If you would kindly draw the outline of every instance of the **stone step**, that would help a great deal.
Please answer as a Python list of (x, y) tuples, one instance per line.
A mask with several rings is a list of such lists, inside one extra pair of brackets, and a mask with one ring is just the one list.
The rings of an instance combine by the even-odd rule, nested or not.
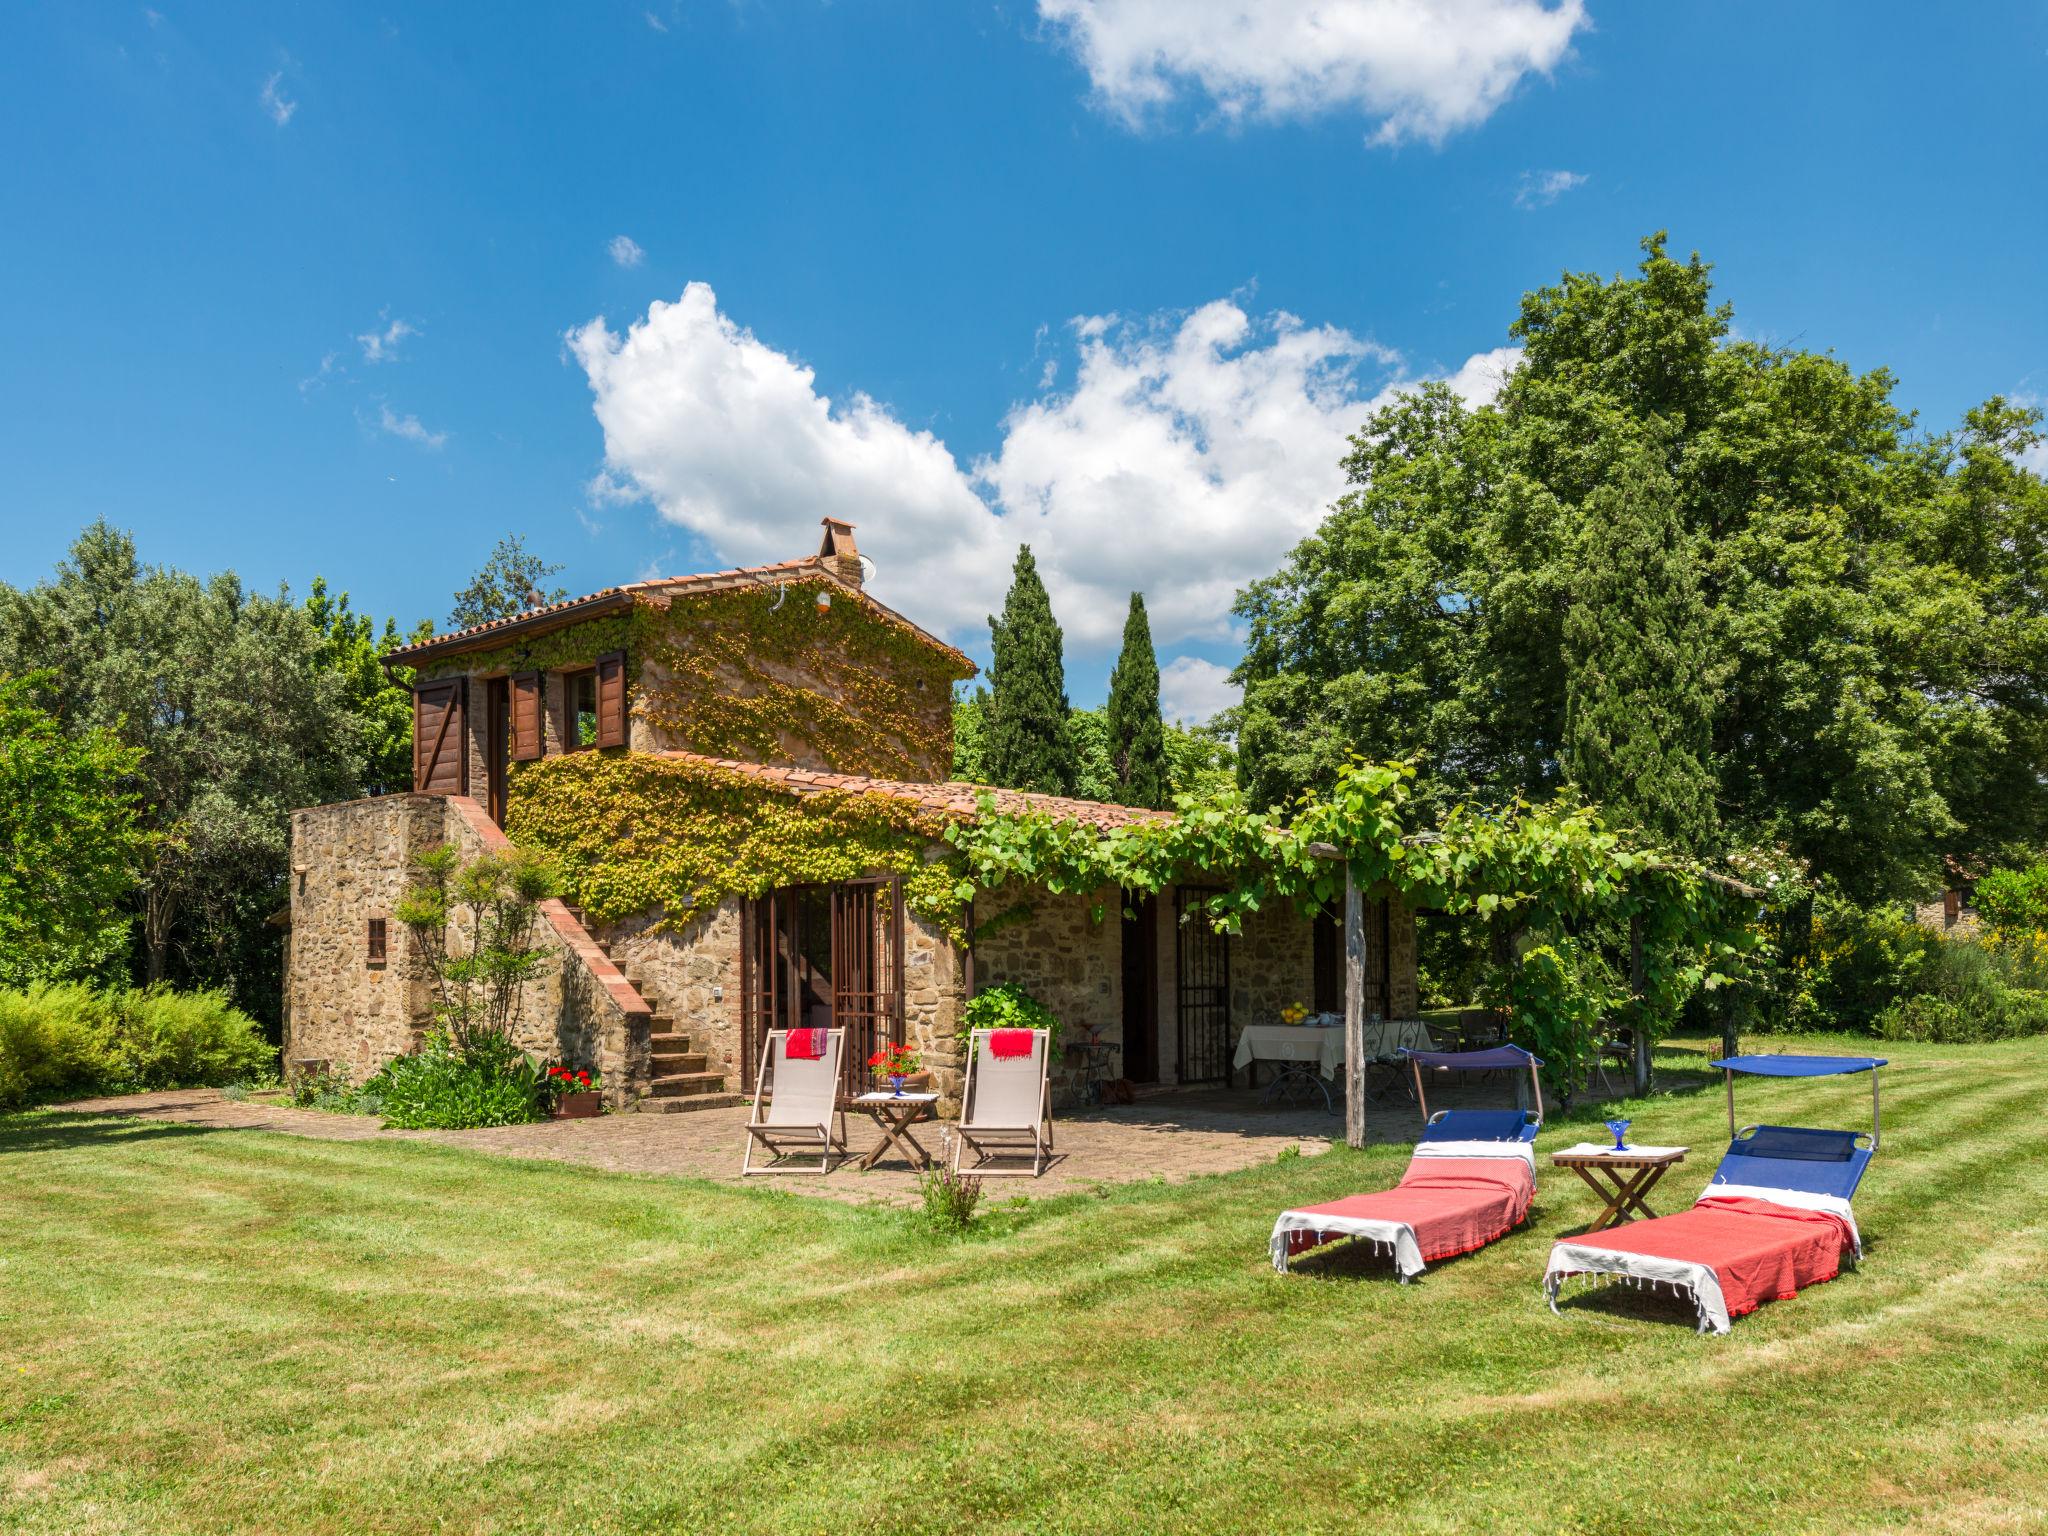
[(642, 996), (647, 999), (654, 1010), (649, 1016), (650, 1031), (657, 1036), (672, 1032), (676, 1021), (675, 1016), (662, 1010), (643, 991)]
[(655, 1077), (680, 1074), (703, 1074), (708, 1069), (708, 1053), (683, 1049), (665, 1050), (657, 1046), (652, 1055), (652, 1072)]
[(676, 1097), (723, 1092), (725, 1087), (724, 1073), (697, 1071), (670, 1074), (653, 1078), (650, 1085), (650, 1095), (654, 1097)]
[(666, 1114), (732, 1108), (746, 1105), (749, 1101), (747, 1096), (737, 1093), (717, 1092), (675, 1097), (647, 1098), (632, 1106), (637, 1113)]

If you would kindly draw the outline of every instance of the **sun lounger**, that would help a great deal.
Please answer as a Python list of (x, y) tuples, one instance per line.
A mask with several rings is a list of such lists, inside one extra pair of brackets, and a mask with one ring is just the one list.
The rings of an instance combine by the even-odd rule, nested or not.
[[(844, 1031), (836, 1028), (798, 1031), (772, 1030), (763, 1042), (742, 1167), (742, 1176), (777, 1173), (829, 1173), (834, 1154), (845, 1155), (846, 1141), (843, 1114), (837, 1106)], [(780, 1160), (794, 1152), (816, 1152), (818, 1163), (783, 1164)], [(752, 1155), (757, 1146), (775, 1160), (761, 1167), (752, 1166)], [(791, 1035), (810, 1038), (799, 1040), (796, 1055), (789, 1050)]]
[[(1540, 1124), (1540, 1110), (1443, 1110), (1428, 1118), (1406, 1172), (1396, 1188), (1282, 1212), (1269, 1239), (1273, 1267), (1284, 1274), (1292, 1257), (1331, 1242), (1354, 1238), (1390, 1255), (1403, 1284), (1422, 1272), (1427, 1264), (1482, 1248), (1527, 1220), (1535, 1185), (1534, 1139)], [(1424, 1064), (1447, 1070), (1492, 1071), (1525, 1064), (1532, 1073), (1541, 1063), (1516, 1047), (1504, 1046), (1473, 1053), (1405, 1052), (1417, 1065), (1417, 1095), (1423, 1094), (1419, 1068)]]
[[(1040, 1175), (1053, 1149), (1049, 1096), (1049, 1035), (1047, 1030), (975, 1030), (971, 1033), (961, 1119), (956, 1127), (955, 1170), (981, 1176)], [(996, 1159), (1030, 1155), (1030, 1168), (996, 1166)], [(978, 1161), (963, 1169), (963, 1161), (970, 1149)]]
[[(1575, 1279), (1667, 1289), (1692, 1300), (1700, 1332), (1728, 1333), (1732, 1321), (1766, 1301), (1789, 1299), (1806, 1287), (1831, 1280), (1861, 1257), (1861, 1244), (1851, 1202), (1876, 1148), (1875, 1085), (1873, 1133), (1764, 1125), (1750, 1126), (1735, 1134), (1711, 1181), (1691, 1210), (1629, 1223), (1554, 1245), (1544, 1285), (1554, 1312), (1562, 1285)], [(1732, 1080), (1735, 1072), (1784, 1077), (1872, 1070), (1885, 1063), (1871, 1058), (1747, 1057), (1721, 1062)]]

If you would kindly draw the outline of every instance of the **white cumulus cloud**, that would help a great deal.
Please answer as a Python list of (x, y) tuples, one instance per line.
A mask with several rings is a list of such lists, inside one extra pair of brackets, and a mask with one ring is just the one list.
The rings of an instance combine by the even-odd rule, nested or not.
[(1160, 681), (1161, 710), (1165, 718), (1192, 725), (1205, 723), (1223, 710), (1241, 702), (1242, 689), (1229, 680), (1230, 668), (1198, 657), (1184, 655), (1175, 658), (1161, 668)]
[(1586, 174), (1563, 170), (1523, 172), (1520, 178), (1514, 200), (1516, 206), (1525, 210), (1550, 206), (1565, 194), (1585, 184), (1588, 179)]
[(1548, 75), (1566, 56), (1576, 33), (1588, 23), (1581, 0), (1181, 0), (1039, 0), (1039, 16), (1080, 60), (1103, 107), (1134, 125), (1192, 88), (1202, 92), (1226, 120), (1296, 118), (1348, 110), (1375, 121), (1374, 141), (1435, 140), (1486, 120), (1529, 74)]
[(385, 433), (430, 449), (439, 449), (447, 442), (448, 432), (427, 429), (416, 415), (395, 413), (387, 403), (380, 403), (377, 427)]
[(283, 72), (278, 70), (267, 77), (260, 93), (260, 104), (280, 129), (288, 124), (298, 109), (298, 102), (285, 96), (282, 86)]
[(645, 254), (643, 248), (630, 237), (623, 234), (614, 237), (608, 244), (607, 250), (614, 263), (622, 268), (633, 268), (641, 265)]
[(380, 326), (356, 336), (365, 363), (377, 364), (396, 360), (402, 343), (408, 338), (418, 334), (417, 328), (404, 319), (387, 319), (387, 315), (379, 315)]
[[(708, 285), (693, 282), (676, 303), (658, 302), (620, 335), (599, 318), (568, 334), (568, 350), (587, 375), (604, 441), (604, 464), (589, 488), (594, 505), (640, 496), (733, 562), (755, 563), (809, 552), (824, 514), (854, 521), (862, 550), (877, 560), (876, 595), (963, 642), (981, 638), (986, 615), (999, 609), (1018, 543), (1031, 544), (1073, 650), (1104, 655), (1118, 642), (1130, 591), (1144, 591), (1157, 642), (1229, 641), (1228, 610), (1238, 587), (1273, 570), (1341, 492), (1348, 435), (1412, 375), (1390, 349), (1337, 327), (1311, 325), (1283, 313), (1257, 318), (1229, 298), (1180, 314), (1125, 321), (1100, 316), (1073, 321), (1068, 338), (1078, 358), (1071, 390), (1040, 393), (1010, 410), (999, 448), (967, 467), (931, 432), (906, 426), (886, 405), (858, 392), (839, 402), (819, 392), (812, 370), (722, 314)], [(1452, 376), (1474, 399), (1490, 399), (1517, 353), (1503, 348), (1471, 359)], [(1190, 702), (1199, 673), (1183, 669)]]

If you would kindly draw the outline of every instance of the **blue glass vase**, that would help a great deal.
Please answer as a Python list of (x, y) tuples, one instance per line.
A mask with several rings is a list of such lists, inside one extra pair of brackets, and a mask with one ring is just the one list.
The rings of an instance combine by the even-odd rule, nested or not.
[(1625, 1136), (1632, 1122), (1628, 1119), (1610, 1119), (1604, 1122), (1614, 1138), (1614, 1151), (1626, 1151)]
[(893, 1096), (903, 1096), (904, 1075), (891, 1074), (889, 1078)]

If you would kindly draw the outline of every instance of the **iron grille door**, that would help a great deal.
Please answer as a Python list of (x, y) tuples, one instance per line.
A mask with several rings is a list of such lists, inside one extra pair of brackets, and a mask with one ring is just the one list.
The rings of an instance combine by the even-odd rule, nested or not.
[(1196, 909), (1210, 888), (1176, 887), (1175, 910), (1179, 1082), (1186, 1083), (1223, 1083), (1228, 1082), (1231, 1004), (1229, 935), (1215, 931), (1205, 912)]
[(904, 1043), (904, 905), (901, 879), (892, 877), (845, 882), (831, 888), (831, 959), (834, 1025), (844, 1030), (843, 1085), (848, 1095), (866, 1091), (871, 1083), (867, 1059), (884, 1043)]
[(797, 996), (795, 980), (794, 906), (787, 891), (773, 891), (764, 896), (747, 900), (742, 913), (742, 1083), (746, 1091), (754, 1090), (760, 1051), (769, 1031), (792, 1026)]

